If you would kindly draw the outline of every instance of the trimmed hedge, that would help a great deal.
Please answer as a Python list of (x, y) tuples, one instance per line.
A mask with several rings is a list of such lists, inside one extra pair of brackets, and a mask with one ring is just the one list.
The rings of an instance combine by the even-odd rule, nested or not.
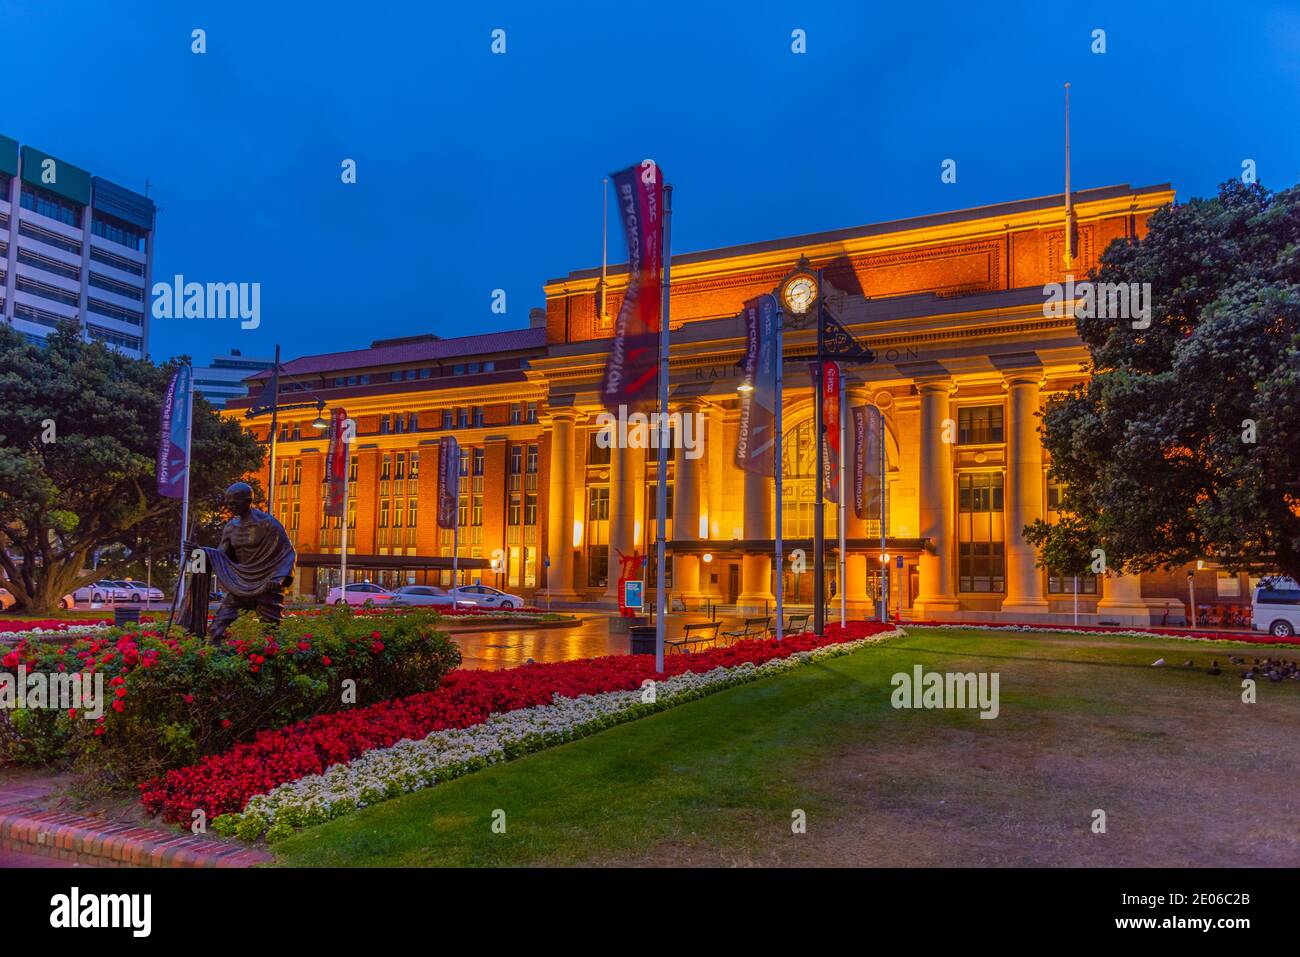
[(417, 609), (388, 616), (358, 616), (344, 605), (313, 618), (288, 618), (271, 630), (251, 614), (240, 617), (219, 645), (173, 630), (169, 636), (153, 630), (113, 629), (68, 644), (24, 642), (0, 659), (0, 673), (9, 673), (16, 682), (20, 664), (29, 673), (103, 675), (103, 716), (87, 719), (84, 709), (0, 709), (0, 762), (41, 763), (69, 759), (96, 784), (112, 788), (126, 787), (223, 751), (265, 729), (280, 727), (315, 715), (431, 690), (461, 661), (458, 648), (438, 626), (437, 612)]

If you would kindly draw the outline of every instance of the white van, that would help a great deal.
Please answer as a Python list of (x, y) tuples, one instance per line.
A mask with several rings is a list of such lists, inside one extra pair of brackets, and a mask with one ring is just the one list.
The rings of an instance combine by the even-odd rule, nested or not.
[(1254, 592), (1252, 618), (1255, 630), (1266, 632), (1276, 637), (1291, 637), (1300, 632), (1300, 585), (1290, 578), (1275, 579), (1269, 586), (1261, 585)]

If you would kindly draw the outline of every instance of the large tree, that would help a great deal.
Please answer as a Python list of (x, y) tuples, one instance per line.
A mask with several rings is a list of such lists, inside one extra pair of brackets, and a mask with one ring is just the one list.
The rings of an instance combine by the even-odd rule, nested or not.
[(1300, 186), (1279, 193), (1233, 181), (1220, 186), (1219, 196), (1164, 208), (1153, 215), (1143, 239), (1112, 242), (1089, 279), (1102, 283), (1150, 283), (1150, 328), (1086, 312), (1078, 317), (1078, 330), (1091, 354), (1090, 380), (1046, 408), (1042, 433), (1052, 476), (1065, 483), (1064, 520), (1058, 527), (1036, 521), (1025, 533), (1043, 548), (1044, 558), (1077, 566), (1089, 548), (1103, 548), (1109, 569), (1137, 572), (1211, 557), (1232, 570), (1280, 570), (1300, 580)]
[[(0, 323), (0, 584), (14, 595), (18, 608), (42, 614), (57, 608), (62, 597), (95, 574), (85, 570), (92, 552), (117, 543), (131, 549), (179, 541), (180, 502), (157, 495), (155, 469), (161, 401), (175, 365), (132, 359), (99, 344), (85, 342), (74, 325), (62, 326), (42, 345), (29, 342), (11, 328)], [(192, 434), (191, 513), (200, 524), (217, 516), (223, 488), (261, 465), (265, 451), (237, 422), (220, 418), (201, 396), (195, 395)]]

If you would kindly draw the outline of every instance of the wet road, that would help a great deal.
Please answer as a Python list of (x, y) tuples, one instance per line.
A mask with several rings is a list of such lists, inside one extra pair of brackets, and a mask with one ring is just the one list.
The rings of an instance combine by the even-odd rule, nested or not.
[[(605, 615), (586, 616), (579, 626), (573, 628), (521, 629), (455, 634), (451, 635), (462, 650), (462, 667), (498, 670), (526, 663), (530, 658), (537, 662), (545, 662), (612, 655), (629, 654), (630, 640), (627, 632), (610, 632), (610, 618)], [(707, 616), (675, 614), (667, 616), (667, 632), (679, 635), (683, 622), (707, 620)], [(738, 624), (738, 620), (722, 618), (722, 630), (728, 630)]]

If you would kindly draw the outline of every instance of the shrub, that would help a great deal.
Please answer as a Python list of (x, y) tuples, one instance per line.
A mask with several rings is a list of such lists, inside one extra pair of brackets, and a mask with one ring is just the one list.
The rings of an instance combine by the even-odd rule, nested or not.
[(311, 619), (288, 618), (273, 630), (247, 614), (234, 623), (220, 645), (182, 634), (114, 629), (66, 645), (22, 643), (4, 657), (2, 669), (14, 673), (21, 663), (30, 672), (102, 674), (104, 695), (103, 716), (93, 721), (57, 708), (0, 712), (0, 758), (29, 763), (47, 762), (57, 755), (67, 755), (97, 784), (113, 788), (128, 786), (226, 749), (264, 729), (276, 728), (314, 715), (430, 690), (460, 662), (459, 649), (437, 627), (437, 613), (420, 609), (380, 618), (356, 616), (345, 606)]

